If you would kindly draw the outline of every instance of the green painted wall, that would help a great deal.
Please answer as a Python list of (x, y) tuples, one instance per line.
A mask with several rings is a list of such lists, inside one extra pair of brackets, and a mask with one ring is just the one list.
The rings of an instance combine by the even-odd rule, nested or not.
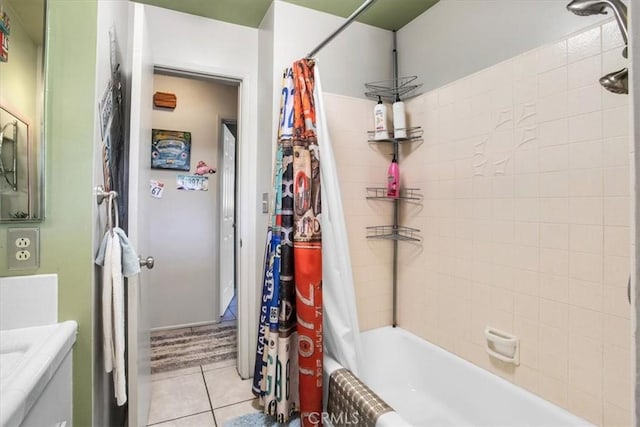
[(93, 271), (92, 226), (92, 197), (94, 123), (96, 114), (95, 99), (95, 81), (97, 0), (50, 0), (47, 72), (46, 141), (46, 219), (41, 228), (41, 272), (54, 272), (59, 274), (59, 320), (76, 319), (79, 325), (79, 332), (74, 352), (74, 426), (90, 426), (92, 418), (92, 275)]
[[(96, 113), (94, 102), (95, 78), (97, 0), (49, 0), (48, 21), (48, 59), (47, 66), (45, 136), (46, 145), (45, 220), (40, 224), (41, 266), (38, 270), (11, 272), (7, 270), (5, 250), (0, 261), (0, 275), (35, 274), (57, 273), (59, 282), (59, 320), (77, 320), (79, 331), (73, 354), (74, 426), (90, 426), (92, 418), (92, 280), (93, 267), (92, 234), (92, 183), (94, 122)], [(1, 224), (0, 229), (0, 249), (6, 245), (6, 229), (17, 225)]]

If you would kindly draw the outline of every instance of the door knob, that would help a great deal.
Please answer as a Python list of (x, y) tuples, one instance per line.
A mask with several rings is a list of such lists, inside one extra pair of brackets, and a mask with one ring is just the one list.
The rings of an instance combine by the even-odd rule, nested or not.
[(141, 257), (138, 258), (139, 263), (140, 267), (147, 267), (148, 269), (152, 269), (154, 266), (155, 261), (153, 257), (152, 256), (148, 256), (145, 260)]

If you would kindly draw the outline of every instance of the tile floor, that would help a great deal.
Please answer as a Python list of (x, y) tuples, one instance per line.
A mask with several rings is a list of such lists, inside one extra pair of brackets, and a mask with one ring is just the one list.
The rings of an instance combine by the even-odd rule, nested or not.
[[(236, 368), (236, 358), (224, 361), (152, 375), (152, 397), (148, 425), (161, 427), (220, 427), (229, 419), (249, 413), (261, 411), (251, 391), (251, 379), (241, 380)], [(229, 320), (236, 319), (237, 311), (237, 302), (235, 297), (221, 320)]]

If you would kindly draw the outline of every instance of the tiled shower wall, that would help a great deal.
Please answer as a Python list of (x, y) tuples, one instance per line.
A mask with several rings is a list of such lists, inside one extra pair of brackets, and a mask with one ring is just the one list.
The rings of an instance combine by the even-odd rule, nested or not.
[[(630, 314), (626, 291), (629, 269), (630, 217), (629, 96), (608, 94), (598, 83), (598, 77), (626, 65), (621, 55), (622, 42), (613, 21), (512, 59), (406, 102), (410, 125), (424, 127), (424, 142), (401, 145), (401, 186), (421, 188), (422, 202), (402, 204), (401, 223), (421, 230), (422, 244), (399, 242), (399, 325), (406, 329), (599, 425), (618, 426), (631, 425)], [(366, 239), (366, 226), (391, 224), (391, 203), (366, 199), (366, 187), (384, 185), (392, 147), (382, 144), (368, 144), (366, 131), (372, 128), (373, 102), (325, 93), (326, 110), (338, 168), (352, 260), (361, 331), (391, 324), (391, 242)], [(483, 330), (490, 325), (521, 337), (521, 365), (515, 367), (491, 360), (485, 352)]]

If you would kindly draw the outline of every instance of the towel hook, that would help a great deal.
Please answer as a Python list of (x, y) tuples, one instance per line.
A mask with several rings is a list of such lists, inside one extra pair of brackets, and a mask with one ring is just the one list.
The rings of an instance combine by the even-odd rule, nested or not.
[(94, 189), (94, 193), (96, 196), (98, 205), (101, 205), (103, 203), (104, 199), (108, 197), (112, 197), (117, 198), (119, 194), (115, 191), (105, 191), (104, 186), (100, 185), (99, 185)]

